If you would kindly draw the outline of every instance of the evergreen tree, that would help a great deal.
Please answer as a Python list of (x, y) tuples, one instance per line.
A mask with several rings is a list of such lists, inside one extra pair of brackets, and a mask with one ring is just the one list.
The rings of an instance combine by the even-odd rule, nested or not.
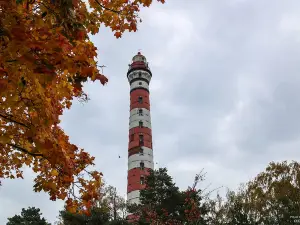
[(136, 205), (136, 204), (129, 206), (129, 211), (133, 213), (139, 217), (137, 224), (150, 224), (170, 224), (174, 225), (179, 224), (183, 224), (190, 222), (200, 221), (199, 224), (204, 224), (205, 222), (202, 216), (205, 212), (204, 206), (200, 206), (201, 199), (201, 191), (194, 188), (190, 188), (185, 191), (180, 191), (173, 181), (172, 177), (168, 175), (166, 168), (161, 168), (157, 170), (151, 170), (146, 179), (146, 188), (140, 191), (140, 205)]
[(16, 215), (10, 218), (8, 218), (8, 221), (6, 225), (51, 225), (51, 224), (47, 222), (45, 218), (41, 218), (42, 213), (40, 213), (40, 208), (30, 207), (27, 209), (22, 208), (22, 210), (21, 215)]
[(60, 212), (60, 218), (62, 219), (63, 223), (63, 225), (102, 225), (106, 224), (109, 220), (110, 219), (110, 215), (108, 211), (103, 209), (104, 208), (94, 208), (91, 210), (91, 214), (92, 215), (88, 216), (84, 214), (79, 214), (71, 213), (65, 210), (61, 211)]

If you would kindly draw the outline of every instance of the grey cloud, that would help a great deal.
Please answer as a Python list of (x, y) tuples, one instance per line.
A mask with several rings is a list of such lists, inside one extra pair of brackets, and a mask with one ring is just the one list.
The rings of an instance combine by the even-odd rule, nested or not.
[[(300, 48), (299, 13), (300, 1), (252, 1), (248, 0), (208, 1), (168, 1), (165, 5), (156, 4), (151, 8), (142, 10), (142, 22), (137, 33), (126, 33), (122, 39), (114, 39), (113, 34), (105, 28), (101, 28), (99, 35), (93, 36), (92, 40), (98, 48), (99, 65), (106, 65), (104, 72), (109, 78), (108, 86), (103, 87), (98, 83), (89, 83), (84, 87), (92, 100), (83, 106), (75, 102), (72, 109), (66, 112), (62, 119), (63, 128), (70, 136), (71, 141), (83, 148), (96, 157), (96, 169), (103, 171), (106, 182), (117, 187), (121, 194), (126, 194), (129, 103), (129, 87), (126, 77), (128, 63), (140, 47), (149, 61), (153, 75), (151, 98), (151, 112), (153, 132), (155, 166), (169, 167), (170, 173), (182, 189), (192, 184), (195, 174), (204, 167), (207, 173), (207, 181), (201, 187), (211, 182), (213, 188), (223, 185), (235, 189), (240, 182), (245, 182), (263, 169), (270, 160), (300, 159), (300, 155), (298, 151), (300, 138), (298, 116), (300, 112), (299, 91), (300, 68), (299, 64)], [(22, 207), (33, 205), (41, 207), (45, 216), (53, 222), (62, 204), (49, 201), (46, 195), (31, 193), (31, 179), (21, 182), (4, 182), (4, 186), (0, 189), (0, 225), (9, 216), (20, 211)], [(20, 188), (17, 184), (24, 186), (24, 194)], [(11, 209), (5, 206), (10, 203)]]

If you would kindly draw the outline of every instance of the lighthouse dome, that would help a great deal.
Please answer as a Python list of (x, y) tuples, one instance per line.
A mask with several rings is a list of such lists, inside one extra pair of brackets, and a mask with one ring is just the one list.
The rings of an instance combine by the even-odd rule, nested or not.
[(146, 57), (139, 52), (132, 58), (132, 61), (129, 65), (128, 63), (129, 68), (127, 73), (127, 77), (133, 70), (143, 70), (147, 72), (152, 76)]
[(139, 52), (138, 51), (137, 55), (135, 55), (132, 59), (132, 63), (137, 62), (142, 62), (147, 63), (147, 61), (145, 57), (146, 56), (144, 56)]

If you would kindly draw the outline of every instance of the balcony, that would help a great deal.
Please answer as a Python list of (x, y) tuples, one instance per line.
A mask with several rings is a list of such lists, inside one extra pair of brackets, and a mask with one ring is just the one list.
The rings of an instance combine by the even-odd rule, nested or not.
[(129, 71), (133, 69), (146, 69), (150, 71), (150, 69), (148, 65), (148, 63), (140, 62), (134, 62), (131, 64), (129, 64), (129, 69), (128, 69)]

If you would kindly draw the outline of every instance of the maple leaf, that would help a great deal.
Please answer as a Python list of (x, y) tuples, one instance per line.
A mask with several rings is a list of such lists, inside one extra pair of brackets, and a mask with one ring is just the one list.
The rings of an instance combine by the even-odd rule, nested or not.
[(119, 31), (115, 33), (114, 36), (117, 36), (115, 37), (120, 38), (122, 34), (121, 35), (121, 31), (120, 33)]
[[(85, 151), (70, 143), (69, 138), (60, 127), (60, 117), (65, 109), (70, 108), (72, 99), (87, 99), (83, 89), (83, 83), (89, 80), (99, 80), (104, 86), (108, 81), (107, 77), (99, 72), (95, 59), (97, 55), (97, 49), (89, 39), (89, 35), (98, 32), (101, 24), (111, 28), (118, 39), (126, 31), (136, 31), (139, 18), (140, 5), (150, 6), (151, 0), (138, 0), (134, 1), (120, 0), (109, 1), (103, 0), (89, 0), (89, 10), (85, 1), (75, 0), (68, 1), (44, 0), (0, 1), (1, 23), (0, 42), (0, 144), (0, 178), (23, 178), (22, 169), (24, 165), (30, 166), (34, 172), (38, 174), (35, 179), (34, 190), (47, 192), (52, 200), (61, 199), (66, 200), (67, 208), (73, 212), (77, 211), (88, 212), (94, 200), (98, 198), (98, 189), (101, 184), (102, 174), (96, 171), (92, 172), (85, 169), (93, 164), (94, 158)], [(88, 173), (88, 177), (83, 175)], [(75, 193), (80, 193), (78, 197)]]

